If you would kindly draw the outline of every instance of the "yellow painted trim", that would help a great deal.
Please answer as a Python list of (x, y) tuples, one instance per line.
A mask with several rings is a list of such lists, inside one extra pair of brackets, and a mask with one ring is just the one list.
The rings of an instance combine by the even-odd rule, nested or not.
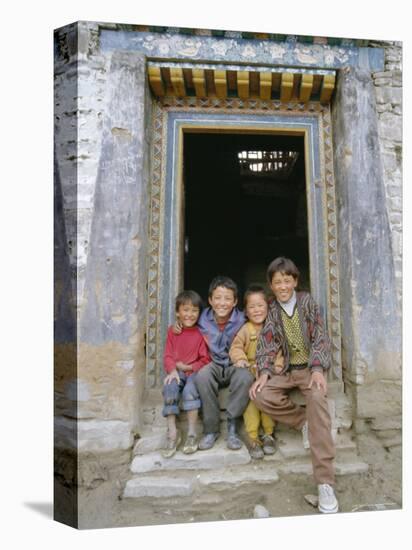
[(227, 97), (227, 84), (226, 71), (220, 70), (214, 70), (213, 75), (214, 73), (214, 79), (216, 91), (216, 94), (218, 98), (223, 99)]
[(327, 103), (330, 101), (335, 85), (335, 75), (325, 75), (323, 78), (320, 96), (320, 102), (323, 103)]
[(314, 78), (313, 74), (304, 74), (303, 73), (301, 82), (299, 100), (303, 102), (305, 102), (309, 101), (312, 92), (313, 86)]
[(150, 66), (148, 68), (148, 76), (150, 85), (153, 91), (156, 96), (165, 96), (165, 87), (162, 79), (160, 67)]
[(294, 76), (292, 73), (282, 73), (281, 82), (281, 90), (280, 97), (281, 101), (290, 101), (290, 100), (292, 96)]
[(192, 76), (195, 89), (196, 96), (199, 97), (207, 97), (206, 86), (205, 73), (204, 69), (193, 69), (192, 72)]
[(272, 84), (272, 73), (268, 72), (264, 72), (266, 73), (259, 73), (260, 81), (260, 98), (263, 100), (270, 100), (271, 98)]
[(237, 80), (238, 94), (241, 99), (248, 99), (250, 94), (249, 83), (249, 71), (237, 71)]
[(186, 95), (186, 91), (185, 86), (183, 72), (182, 68), (170, 68), (170, 73), (172, 85), (176, 96), (183, 97)]

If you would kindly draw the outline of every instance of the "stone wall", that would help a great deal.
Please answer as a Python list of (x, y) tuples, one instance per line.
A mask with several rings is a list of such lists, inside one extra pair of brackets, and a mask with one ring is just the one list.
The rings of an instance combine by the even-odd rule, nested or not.
[[(145, 55), (123, 52), (101, 55), (97, 44), (97, 24), (79, 23), (56, 32), (55, 47), (55, 360), (55, 438), (57, 478), (61, 486), (93, 485), (93, 480), (102, 479), (101, 466), (95, 468), (96, 456), (106, 453), (114, 464), (113, 453), (118, 453), (120, 463), (125, 452), (128, 457), (141, 423), (145, 370), (146, 295), (149, 202), (148, 191), (151, 112), (151, 98), (145, 79)], [(77, 474), (77, 462), (90, 465), (80, 470), (80, 479)], [(76, 517), (76, 496), (72, 495), (74, 513)]]
[(401, 355), (401, 313), (399, 300), (401, 288), (401, 121), (400, 113), (401, 83), (400, 64), (396, 70), (393, 63), (400, 61), (400, 47), (393, 44), (386, 48), (385, 72), (373, 73), (366, 69), (345, 68), (340, 73), (333, 109), (334, 148), (340, 255), (340, 289), (342, 313), (342, 350), (346, 388), (354, 403), (354, 423), (356, 429), (360, 434), (372, 430), (381, 440), (384, 447), (398, 446), (400, 442), (402, 394)]
[(400, 42), (376, 43), (380, 47), (385, 47), (385, 70), (381, 72), (376, 72), (372, 75), (376, 93), (376, 107), (378, 115), (378, 126), (384, 175), (387, 207), (391, 231), (394, 262), (398, 296), (400, 301), (402, 289), (402, 47)]

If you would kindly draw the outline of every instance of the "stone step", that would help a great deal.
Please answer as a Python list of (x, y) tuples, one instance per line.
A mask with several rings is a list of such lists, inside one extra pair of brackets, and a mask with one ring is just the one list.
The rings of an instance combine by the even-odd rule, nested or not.
[[(286, 458), (288, 459), (296, 457), (309, 456), (309, 451), (304, 449), (302, 443), (301, 433), (279, 425), (275, 431), (276, 443), (279, 452), (274, 454), (272, 459), (279, 460)], [(136, 442), (133, 452), (134, 456), (156, 452), (163, 448), (166, 438), (166, 427), (161, 428), (155, 428), (147, 429), (142, 433), (142, 437)], [(356, 443), (352, 440), (350, 432), (343, 430), (337, 432), (335, 436), (335, 442), (338, 455), (341, 456), (348, 451), (352, 452), (356, 451)], [(224, 446), (225, 434), (221, 434), (220, 439), (216, 445)], [(244, 441), (246, 441), (245, 434), (241, 430), (241, 435)], [(198, 436), (201, 437), (201, 426), (198, 427)]]
[[(312, 475), (312, 467), (309, 460), (299, 461), (286, 461), (282, 464), (275, 464), (265, 459), (261, 461), (253, 461), (246, 464), (222, 468), (217, 468), (212, 471), (204, 470), (199, 472), (193, 469), (177, 470), (158, 470), (149, 474), (141, 473), (134, 475), (126, 484), (123, 494), (123, 498), (140, 498), (145, 497), (162, 498), (188, 496), (192, 495), (205, 497), (204, 490), (209, 489), (219, 492), (248, 485), (266, 485), (276, 483), (281, 477), (289, 475)], [(367, 473), (368, 465), (361, 461), (347, 462), (338, 460), (336, 464), (336, 475), (341, 476)]]
[(245, 446), (238, 450), (234, 451), (227, 449), (225, 441), (221, 438), (212, 449), (205, 451), (199, 451), (191, 455), (187, 455), (178, 450), (172, 458), (167, 459), (163, 458), (160, 452), (153, 452), (143, 455), (136, 455), (133, 459), (131, 465), (131, 472), (136, 473), (184, 469), (194, 470), (213, 469), (249, 463), (251, 459), (249, 454)]

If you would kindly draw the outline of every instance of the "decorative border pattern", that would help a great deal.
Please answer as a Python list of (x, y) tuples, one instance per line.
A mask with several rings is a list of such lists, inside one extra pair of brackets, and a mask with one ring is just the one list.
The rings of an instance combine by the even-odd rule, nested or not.
[(176, 97), (164, 97), (154, 103), (150, 209), (150, 225), (147, 333), (147, 357), (146, 388), (152, 388), (160, 383), (159, 376), (160, 370), (157, 366), (157, 355), (160, 348), (160, 323), (162, 272), (161, 257), (163, 228), (162, 209), (164, 204), (166, 152), (167, 138), (166, 134), (168, 111), (185, 111), (262, 114), (272, 111), (279, 111), (283, 114), (298, 115), (305, 113), (315, 114), (319, 117), (320, 159), (321, 181), (313, 184), (324, 186), (323, 201), (326, 230), (328, 283), (327, 296), (328, 309), (327, 314), (332, 347), (332, 372), (336, 380), (342, 381), (339, 279), (337, 256), (337, 233), (335, 189), (333, 167), (333, 155), (331, 117), (329, 105), (322, 105), (317, 102), (302, 103), (295, 101), (284, 103), (280, 101), (244, 100), (237, 98), (220, 99), (216, 98)]

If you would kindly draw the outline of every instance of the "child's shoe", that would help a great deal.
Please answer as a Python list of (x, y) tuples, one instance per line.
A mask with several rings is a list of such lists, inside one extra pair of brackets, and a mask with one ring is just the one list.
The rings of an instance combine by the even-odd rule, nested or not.
[(263, 453), (266, 455), (273, 455), (276, 451), (275, 440), (273, 436), (269, 434), (265, 434), (262, 439), (263, 449)]
[(321, 513), (334, 513), (338, 512), (339, 505), (335, 495), (333, 487), (328, 484), (318, 484), (318, 508)]
[(248, 450), (250, 455), (252, 459), (263, 459), (264, 455), (264, 452), (261, 445), (261, 442), (257, 440), (251, 439), (250, 439), (248, 443)]
[(181, 442), (181, 437), (179, 432), (177, 432), (176, 437), (174, 439), (168, 436), (167, 438), (165, 447), (161, 450), (161, 455), (162, 453), (163, 458), (170, 458), (175, 454), (177, 449)]
[(197, 451), (198, 447), (197, 439), (195, 435), (188, 435), (185, 441), (182, 451), (185, 454), (191, 454)]

